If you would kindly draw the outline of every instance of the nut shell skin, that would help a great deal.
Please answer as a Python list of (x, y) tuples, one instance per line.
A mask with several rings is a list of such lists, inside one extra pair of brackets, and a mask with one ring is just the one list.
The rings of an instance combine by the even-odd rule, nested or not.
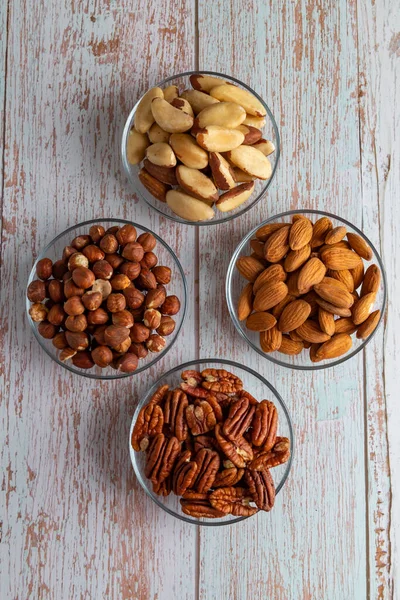
[(51, 260), (48, 258), (44, 258), (39, 261), (38, 262), (36, 268), (36, 273), (39, 279), (42, 280), (46, 280), (50, 278), (52, 274), (52, 268), (53, 264)]
[(27, 291), (27, 296), (30, 301), (35, 303), (39, 303), (45, 300), (46, 296), (46, 286), (44, 281), (38, 280), (33, 280), (29, 285)]

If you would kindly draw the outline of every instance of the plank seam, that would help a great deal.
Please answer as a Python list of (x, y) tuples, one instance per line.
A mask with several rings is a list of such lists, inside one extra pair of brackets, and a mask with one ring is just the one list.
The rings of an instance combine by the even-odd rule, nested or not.
[[(0, 208), (1, 216), (3, 216), (3, 212), (5, 189), (5, 151), (6, 129), (6, 115), (7, 93), (8, 69), (8, 44), (9, 36), (10, 14), (10, 0), (8, 0), (7, 3), (6, 30), (4, 64), (4, 84), (3, 107), (3, 123), (2, 146), (1, 168), (2, 172), (2, 183)], [(3, 228), (1, 224), (0, 229), (0, 260), (1, 258), (3, 243)], [(1, 223), (2, 225), (2, 218)]]

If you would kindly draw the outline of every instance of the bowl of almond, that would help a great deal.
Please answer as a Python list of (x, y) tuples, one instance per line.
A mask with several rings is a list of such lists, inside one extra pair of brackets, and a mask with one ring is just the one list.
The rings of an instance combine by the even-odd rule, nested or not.
[(316, 210), (285, 212), (261, 223), (246, 235), (235, 251), (229, 264), (226, 281), (226, 293), (228, 308), (236, 328), (252, 348), (276, 364), (302, 370), (311, 370), (331, 367), (349, 359), (362, 350), (371, 339), (382, 320), (386, 303), (387, 289), (385, 271), (380, 257), (373, 245), (357, 227), (337, 216)]
[(121, 151), (124, 170), (134, 191), (159, 213), (178, 222), (196, 225), (218, 224), (240, 216), (261, 200), (273, 180), (279, 160), (279, 132), (271, 111), (263, 99), (246, 84), (226, 75), (207, 71), (181, 73), (168, 78), (148, 90), (133, 108), (126, 122), (122, 136)]

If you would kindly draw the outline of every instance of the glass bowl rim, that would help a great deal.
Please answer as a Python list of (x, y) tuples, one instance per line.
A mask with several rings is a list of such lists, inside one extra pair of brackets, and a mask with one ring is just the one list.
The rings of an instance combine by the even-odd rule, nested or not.
[(135, 475), (144, 491), (155, 503), (169, 514), (179, 519), (192, 525), (207, 526), (222, 526), (231, 525), (250, 518), (250, 516), (243, 517), (239, 517), (226, 521), (216, 522), (212, 520), (206, 521), (195, 521), (183, 514), (178, 514), (163, 504), (156, 495), (152, 495), (136, 465), (136, 461), (132, 458), (138, 453), (131, 447), (131, 438), (133, 429), (140, 411), (146, 404), (151, 396), (162, 383), (163, 380), (177, 372), (201, 364), (216, 363), (225, 365), (235, 368), (240, 368), (256, 378), (269, 388), (274, 396), (274, 400), (278, 402), (284, 413), (288, 424), (291, 449), (290, 457), (286, 464), (285, 471), (279, 484), (276, 489), (276, 496), (284, 486), (290, 473), (295, 452), (295, 442), (293, 425), (289, 410), (281, 396), (272, 384), (261, 375), (249, 367), (227, 359), (213, 358), (207, 358), (205, 359), (197, 359), (183, 363), (169, 370), (157, 379), (137, 405), (134, 414), (132, 418), (128, 442), (131, 461)]
[(146, 203), (151, 208), (155, 210), (164, 217), (179, 223), (196, 227), (201, 227), (213, 225), (220, 225), (243, 215), (259, 203), (266, 193), (275, 177), (280, 157), (280, 143), (281, 143), (279, 131), (275, 118), (271, 110), (264, 100), (249, 86), (240, 80), (230, 75), (212, 71), (204, 70), (194, 70), (192, 71), (187, 71), (170, 76), (156, 83), (154, 87), (161, 87), (169, 82), (181, 77), (186, 77), (195, 74), (202, 74), (220, 77), (228, 79), (240, 85), (255, 96), (263, 105), (272, 124), (276, 142), (275, 155), (276, 157), (271, 176), (266, 182), (265, 186), (252, 203), (247, 206), (246, 205), (238, 212), (217, 220), (201, 221), (193, 222), (183, 219), (172, 213), (168, 214), (159, 209), (156, 205), (150, 204), (137, 186), (136, 182), (131, 173), (126, 151), (127, 138), (132, 126), (134, 115), (140, 102), (144, 95), (139, 98), (130, 112), (125, 123), (122, 135), (120, 150), (124, 172), (134, 190)]
[(122, 379), (133, 376), (140, 373), (153, 366), (167, 354), (174, 345), (179, 336), (187, 314), (187, 304), (188, 290), (186, 277), (182, 266), (176, 254), (168, 244), (156, 233), (150, 229), (138, 223), (123, 219), (101, 217), (103, 218), (86, 220), (68, 228), (59, 234), (49, 242), (36, 258), (28, 276), (28, 282), (34, 274), (38, 261), (46, 257), (46, 253), (51, 249), (53, 245), (65, 235), (74, 231), (79, 228), (96, 224), (109, 223), (124, 224), (130, 224), (147, 233), (151, 233), (156, 239), (166, 250), (170, 252), (180, 273), (183, 285), (183, 302), (180, 298), (183, 311), (181, 320), (173, 340), (163, 351), (158, 354), (154, 353), (154, 358), (151, 362), (140, 367), (131, 373), (123, 373), (102, 375), (91, 373), (89, 371), (78, 371), (76, 367), (72, 367), (58, 359), (43, 342), (41, 337), (38, 332), (36, 327), (29, 314), (29, 310), (31, 303), (28, 299), (26, 294), (29, 283), (27, 284), (25, 292), (26, 304), (26, 314), (30, 325), (36, 339), (41, 347), (51, 359), (64, 368), (73, 373), (87, 378), (101, 381)]
[[(226, 300), (231, 318), (237, 331), (251, 348), (256, 351), (259, 355), (275, 364), (291, 369), (306, 371), (313, 371), (331, 368), (345, 362), (353, 357), (359, 352), (364, 349), (374, 336), (380, 326), (386, 311), (387, 295), (387, 281), (385, 269), (380, 255), (368, 237), (357, 227), (349, 221), (332, 213), (314, 209), (295, 209), (297, 210), (286, 211), (275, 215), (261, 222), (248, 233), (244, 237), (239, 243), (234, 251), (229, 264), (226, 276), (225, 285), (225, 290)], [(237, 258), (244, 247), (259, 228), (270, 222), (298, 214), (309, 214), (328, 217), (336, 220), (348, 226), (362, 237), (369, 245), (374, 253), (377, 262), (381, 270), (383, 286), (383, 296), (380, 319), (374, 331), (354, 349), (348, 354), (326, 364), (302, 365), (289, 364), (272, 356), (268, 353), (265, 353), (252, 342), (241, 328), (236, 315), (236, 311), (233, 305), (230, 289), (233, 275)]]

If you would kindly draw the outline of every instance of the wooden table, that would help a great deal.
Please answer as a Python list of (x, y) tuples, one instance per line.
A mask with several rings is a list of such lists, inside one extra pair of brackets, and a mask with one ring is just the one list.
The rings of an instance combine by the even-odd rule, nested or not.
[[(0, 6), (0, 64), (5, 76), (0, 78), (2, 187), (1, 310), (2, 487), (1, 599), (158, 599), (189, 598), (204, 600), (345, 600), (400, 598), (394, 571), (400, 557), (400, 411), (398, 407), (398, 345), (400, 280), (395, 258), (399, 248), (399, 89), (400, 24), (398, 3), (389, 0), (272, 2), (184, 0), (98, 0), (3, 0)], [(139, 396), (160, 373), (187, 359), (212, 356), (232, 358), (259, 370), (282, 394), (293, 416), (297, 448), (292, 473), (271, 514), (262, 514), (230, 528), (196, 528), (173, 519), (150, 502), (134, 478), (127, 450), (128, 427)], [(131, 219), (155, 229), (175, 249), (184, 266), (191, 292), (188, 318), (175, 348), (149, 373), (120, 381), (99, 383), (70, 374), (53, 363), (37, 345), (25, 318), (24, 288), (34, 257), (55, 235), (77, 222), (103, 216)], [(337, 213), (361, 227), (379, 249), (387, 269), (389, 301), (386, 321), (366, 350), (337, 368), (308, 374), (279, 368), (253, 353), (235, 331), (224, 301), (224, 277), (231, 253), (243, 235), (265, 217), (293, 208), (321, 208)], [(245, 81), (266, 99), (277, 119), (282, 139), (282, 154), (277, 176), (264, 201), (239, 220), (199, 230), (160, 218), (129, 190), (121, 169), (119, 143), (124, 120), (137, 98), (150, 86), (167, 75), (201, 67), (233, 75)]]

